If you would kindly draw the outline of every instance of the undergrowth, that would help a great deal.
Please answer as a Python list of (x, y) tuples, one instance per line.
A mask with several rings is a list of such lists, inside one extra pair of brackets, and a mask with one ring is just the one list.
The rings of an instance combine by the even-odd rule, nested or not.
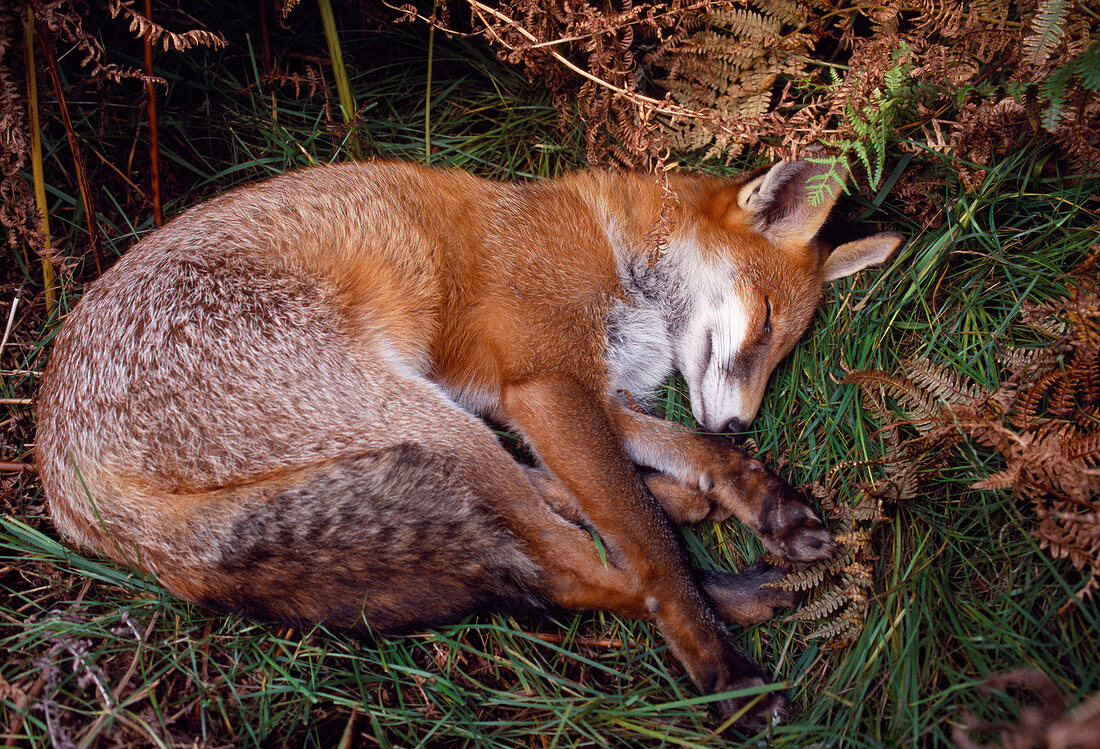
[[(737, 634), (743, 647), (789, 689), (799, 713), (770, 736), (776, 746), (869, 746), (1047, 740), (1047, 730), (1065, 720), (1081, 732), (1096, 717), (1087, 699), (1100, 689), (1100, 613), (1094, 588), (1095, 557), (1051, 554), (1043, 525), (1067, 498), (1019, 492), (1014, 455), (974, 432), (972, 414), (959, 412), (953, 391), (975, 396), (1042, 388), (1027, 410), (994, 414), (1017, 436), (1061, 420), (1096, 434), (1095, 347), (1080, 366), (1060, 335), (1077, 328), (1095, 346), (1095, 316), (1057, 306), (1096, 279), (1092, 250), (1100, 223), (1100, 180), (1034, 130), (1024, 141), (951, 148), (926, 107), (947, 105), (943, 87), (904, 77), (904, 48), (887, 49), (877, 108), (848, 111), (859, 138), (834, 142), (874, 185), (846, 201), (834, 231), (872, 222), (908, 235), (908, 244), (887, 267), (829, 286), (812, 332), (774, 374), (751, 443), (779, 472), (823, 501), (848, 553), (829, 570), (810, 570), (796, 584), (817, 586), (804, 610)], [(715, 720), (650, 626), (602, 614), (583, 614), (542, 622), (487, 615), (410, 637), (368, 642), (325, 630), (268, 627), (183, 604), (150, 581), (58, 543), (33, 472), (33, 396), (57, 323), (94, 276), (86, 212), (56, 100), (43, 95), (42, 144), (58, 283), (55, 308), (49, 306), (37, 260), (15, 236), (0, 282), (4, 344), (0, 352), (0, 652), (0, 738), (13, 745), (596, 746), (704, 746), (742, 738)], [(339, 18), (356, 114), (343, 121), (319, 22), (300, 7), (283, 28), (272, 18), (260, 36), (251, 9), (219, 7), (201, 18), (229, 43), (157, 53), (161, 190), (168, 217), (228, 187), (304, 165), (376, 155), (461, 167), (495, 178), (547, 177), (581, 165), (595, 142), (555, 104), (556, 87), (529, 83), (477, 40), (450, 38), (419, 24), (378, 28), (379, 7), (345, 5)], [(79, 133), (106, 265), (154, 225), (139, 79), (104, 87), (83, 78), (77, 60), (61, 58), (74, 129)], [(684, 529), (684, 543), (700, 567), (740, 568), (763, 551), (735, 522)], [(1046, 49), (1055, 39), (1027, 48), (1052, 71), (1044, 104), (1020, 100), (1047, 116), (1061, 90), (1070, 99), (1091, 84), (1093, 46), (1059, 66)], [(87, 31), (106, 45), (120, 69), (141, 69), (141, 47), (124, 24), (89, 14)], [(658, 405), (664, 416), (691, 423), (684, 384), (673, 379)], [(691, 26), (647, 59), (655, 72), (664, 54), (703, 29)], [(724, 155), (706, 166), (718, 173), (757, 165), (748, 151), (727, 167)], [(911, 399), (881, 400), (869, 371)], [(1079, 459), (1094, 482), (1098, 447), (1087, 443)], [(1019, 356), (1045, 359), (1050, 366), (1028, 379)], [(195, 19), (172, 16), (161, 20), (183, 35)], [(1037, 732), (1023, 720), (1038, 703), (1045, 727)], [(974, 88), (1007, 84), (977, 70)], [(802, 82), (815, 96), (832, 84), (810, 77)], [(753, 93), (748, 85), (729, 101), (748, 108)], [(935, 383), (919, 373), (943, 371), (954, 389)], [(754, 24), (726, 36), (767, 36)], [(761, 73), (745, 54), (734, 65)], [(750, 12), (787, 5), (750, 3)], [(783, 50), (806, 46), (796, 34)]]

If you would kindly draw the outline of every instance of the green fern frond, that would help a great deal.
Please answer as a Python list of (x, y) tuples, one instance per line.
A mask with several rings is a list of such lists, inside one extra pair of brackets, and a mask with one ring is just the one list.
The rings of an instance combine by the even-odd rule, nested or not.
[(808, 157), (806, 161), (829, 166), (828, 171), (822, 174), (814, 175), (806, 180), (807, 192), (811, 205), (816, 206), (822, 205), (836, 197), (845, 188), (848, 169), (847, 160), (842, 156), (831, 156), (829, 157)]
[[(845, 120), (855, 135), (851, 140), (838, 140), (824, 139), (827, 144), (841, 149), (842, 153), (854, 152), (856, 156), (865, 169), (871, 186), (876, 189), (881, 184), (886, 160), (886, 149), (888, 136), (893, 124), (893, 111), (896, 100), (883, 94), (881, 88), (873, 91), (874, 103), (860, 110), (845, 105)], [(908, 65), (899, 65), (892, 69), (897, 72), (897, 78), (908, 75)]]
[(1048, 100), (1048, 105), (1041, 118), (1042, 126), (1049, 131), (1055, 130), (1059, 124), (1071, 78), (1072, 67), (1068, 64), (1060, 67), (1044, 80), (1040, 87), (1040, 91), (1044, 99)]
[(852, 150), (856, 155), (864, 167), (867, 174), (870, 175), (875, 171), (872, 162), (872, 154), (864, 143), (858, 141), (852, 144)]
[(1043, 80), (1040, 86), (1040, 95), (1048, 102), (1041, 119), (1042, 126), (1049, 131), (1053, 131), (1058, 127), (1069, 91), (1075, 79), (1080, 83), (1081, 87), (1090, 92), (1100, 91), (1100, 40), (1096, 42), (1072, 59), (1056, 69)]
[(1064, 33), (1064, 23), (1068, 4), (1067, 0), (1041, 0), (1037, 14), (1031, 22), (1033, 33), (1024, 39), (1023, 46), (1025, 53), (1025, 62), (1037, 66), (1044, 64), (1049, 58), (1060, 41)]
[(1088, 48), (1077, 56), (1072, 62), (1073, 71), (1079, 79), (1082, 86), (1087, 90), (1093, 92), (1100, 92), (1100, 40), (1097, 40)]
[(912, 65), (908, 63), (899, 63), (900, 58), (907, 57), (912, 51), (905, 41), (901, 41), (892, 55), (893, 66), (886, 71), (884, 78), (887, 93), (891, 97), (909, 84)]

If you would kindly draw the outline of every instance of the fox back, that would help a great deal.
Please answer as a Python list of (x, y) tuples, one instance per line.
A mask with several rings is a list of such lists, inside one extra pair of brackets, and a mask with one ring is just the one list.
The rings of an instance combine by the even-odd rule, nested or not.
[[(737, 514), (779, 556), (801, 562), (829, 555), (833, 543), (818, 518), (788, 487), (731, 448), (623, 408), (624, 393), (642, 401), (676, 369), (686, 377), (696, 420), (710, 431), (740, 431), (756, 414), (768, 376), (809, 326), (823, 283), (887, 259), (901, 238), (887, 233), (832, 249), (814, 239), (833, 202), (809, 200), (808, 181), (830, 178), (817, 164), (785, 164), (734, 180), (674, 175), (669, 183), (677, 204), (666, 253), (654, 260), (650, 230), (661, 216), (665, 192), (652, 176), (591, 172), (517, 186), (400, 163), (377, 162), (313, 168), (242, 188), (191, 209), (144, 239), (88, 289), (59, 332), (38, 401), (38, 464), (54, 521), (66, 538), (146, 571), (182, 597), (266, 618), (393, 632), (454, 620), (481, 608), (603, 608), (656, 621), (699, 686), (712, 692), (763, 677), (737, 652), (713, 612), (738, 621), (766, 597), (756, 580), (712, 579), (700, 593), (667, 523)], [(537, 468), (521, 467), (500, 447), (482, 416), (522, 433), (539, 459)], [(582, 523), (592, 525), (609, 542), (614, 571), (602, 566)]]

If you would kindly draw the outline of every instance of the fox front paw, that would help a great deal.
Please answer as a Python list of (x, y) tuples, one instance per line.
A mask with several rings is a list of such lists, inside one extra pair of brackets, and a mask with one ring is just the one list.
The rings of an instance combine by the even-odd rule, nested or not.
[(810, 563), (830, 558), (835, 555), (838, 547), (835, 540), (822, 521), (801, 495), (784, 482), (774, 477), (771, 485), (761, 496), (757, 530), (768, 551), (785, 560), (798, 563)]
[(789, 562), (808, 563), (830, 558), (837, 549), (836, 543), (820, 518), (798, 492), (768, 470), (759, 461), (737, 454), (715, 473), (716, 477), (703, 493), (716, 505), (728, 509), (759, 535), (768, 551)]

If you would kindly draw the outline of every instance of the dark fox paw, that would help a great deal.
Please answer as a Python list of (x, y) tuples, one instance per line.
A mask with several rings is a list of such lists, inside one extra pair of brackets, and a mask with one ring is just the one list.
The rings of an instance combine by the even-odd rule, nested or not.
[[(755, 695), (724, 700), (715, 703), (715, 710), (724, 721), (735, 717), (734, 726), (745, 735), (754, 735), (762, 732), (773, 726), (786, 722), (794, 711), (790, 702), (781, 692), (773, 691)], [(739, 688), (763, 685), (763, 679), (756, 679), (746, 683)]]
[(765, 546), (771, 553), (787, 561), (806, 564), (831, 558), (837, 551), (838, 545), (819, 517), (797, 492), (779, 479), (775, 478), (761, 502), (758, 531)]
[[(732, 725), (745, 734), (755, 734), (787, 719), (791, 712), (791, 705), (785, 696), (773, 687), (767, 692), (769, 680), (759, 665), (737, 648), (728, 632), (723, 629), (717, 644), (721, 657), (706, 664), (699, 663), (694, 671), (689, 669), (694, 681), (704, 693), (716, 695), (720, 698), (711, 704), (712, 708), (723, 721), (733, 720)], [(728, 693), (747, 692), (738, 696)]]
[(711, 571), (698, 571), (697, 576), (699, 582), (710, 597), (719, 613), (729, 622), (744, 625), (756, 624), (772, 618), (778, 609), (791, 607), (800, 604), (805, 595), (803, 591), (788, 590), (776, 585), (790, 569), (787, 565), (775, 567), (762, 560), (758, 560), (737, 574)]

